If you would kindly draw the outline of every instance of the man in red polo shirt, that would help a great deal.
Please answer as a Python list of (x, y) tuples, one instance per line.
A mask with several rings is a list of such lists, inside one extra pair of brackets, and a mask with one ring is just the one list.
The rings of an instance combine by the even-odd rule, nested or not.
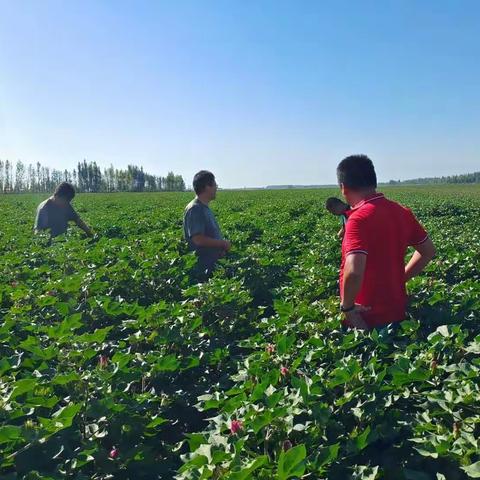
[[(352, 208), (346, 223), (344, 239), (342, 245), (342, 261), (340, 275), (341, 310), (345, 315), (344, 324), (351, 327), (362, 328), (372, 328), (403, 320), (405, 316), (407, 298), (405, 284), (408, 280), (421, 272), (434, 256), (435, 248), (427, 233), (409, 209), (385, 198), (383, 194), (376, 192), (377, 182), (376, 175), (372, 161), (366, 155), (353, 155), (342, 160), (337, 168), (337, 176), (343, 195)], [(410, 261), (405, 266), (405, 257), (408, 247), (413, 247), (415, 251)]]

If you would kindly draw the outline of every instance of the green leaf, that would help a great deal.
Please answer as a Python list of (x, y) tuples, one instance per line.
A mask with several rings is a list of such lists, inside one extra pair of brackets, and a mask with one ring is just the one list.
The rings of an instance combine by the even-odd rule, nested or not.
[(335, 443), (337, 444), (330, 445), (322, 449), (318, 455), (315, 461), (315, 467), (320, 469), (324, 466), (334, 461), (338, 456), (339, 449), (340, 447), (340, 443)]
[(0, 359), (0, 376), (1, 376), (11, 368), (11, 366), (7, 359), (3, 357), (3, 358)]
[(368, 438), (371, 430), (370, 426), (367, 426), (367, 427), (361, 434), (356, 437), (355, 442), (356, 446), (358, 450), (359, 451), (363, 450), (368, 444)]
[(50, 327), (48, 330), (48, 335), (52, 338), (60, 338), (71, 334), (75, 330), (83, 326), (82, 317), (82, 313), (76, 313), (66, 317), (59, 325)]
[(128, 363), (135, 357), (131, 354), (127, 353), (116, 352), (111, 359), (113, 363), (117, 363), (118, 365), (118, 369), (120, 370), (129, 364)]
[(70, 307), (68, 303), (63, 302), (59, 302), (56, 306), (57, 309), (62, 316), (67, 316), (70, 310)]
[(55, 412), (52, 416), (55, 420), (55, 422), (60, 422), (64, 428), (68, 427), (72, 425), (73, 420), (82, 407), (81, 403), (76, 404), (71, 404), (67, 406), (61, 408)]
[(100, 343), (104, 342), (109, 332), (113, 327), (109, 326), (104, 328), (95, 330), (93, 333), (87, 333), (76, 337), (76, 341), (83, 343)]
[[(180, 473), (183, 473), (193, 469), (197, 470), (201, 467), (205, 465), (209, 462), (208, 458), (204, 455), (189, 454), (182, 457), (183, 460), (187, 460), (186, 462), (179, 470)], [(198, 476), (193, 478), (199, 478)]]
[(258, 457), (254, 460), (248, 464), (244, 466), (241, 470), (237, 472), (233, 472), (228, 476), (228, 480), (246, 480), (251, 478), (251, 473), (262, 466), (268, 463), (268, 457), (265, 455), (263, 455)]
[(207, 440), (204, 435), (198, 433), (190, 434), (186, 433), (185, 436), (189, 445), (189, 447), (191, 452), (195, 451), (201, 444), (206, 443), (207, 443)]
[(0, 444), (2, 443), (6, 443), (17, 440), (21, 438), (21, 428), (17, 426), (10, 425), (7, 425), (0, 427)]
[(155, 365), (154, 366), (155, 370), (158, 371), (175, 371), (179, 368), (180, 364), (176, 357), (176, 355), (172, 354), (170, 354), (159, 359)]
[(292, 448), (286, 452), (282, 451), (279, 458), (278, 465), (278, 471), (277, 476), (278, 480), (285, 480), (294, 476), (301, 477), (305, 470), (306, 446), (302, 444)]
[(251, 426), (254, 432), (257, 433), (264, 427), (270, 424), (272, 420), (272, 415), (270, 411), (266, 411), (266, 412), (255, 417), (255, 419), (251, 422)]
[(109, 298), (107, 298), (104, 303), (103, 307), (106, 313), (111, 316), (117, 316), (123, 313), (124, 312), (124, 308), (123, 304), (116, 302)]
[(372, 467), (363, 465), (361, 466), (356, 466), (354, 472), (352, 476), (352, 480), (374, 480), (377, 478), (378, 474), (379, 467), (377, 466)]
[(168, 422), (168, 420), (164, 418), (160, 417), (158, 417), (154, 419), (148, 424), (147, 424), (146, 428), (154, 428)]
[(279, 337), (277, 337), (277, 351), (279, 355), (283, 355), (283, 354), (287, 353), (294, 343), (296, 339), (295, 335), (291, 335), (287, 336), (283, 335)]
[(466, 467), (461, 467), (464, 472), (471, 478), (480, 478), (480, 461), (478, 461)]
[(72, 372), (68, 374), (63, 374), (55, 376), (52, 380), (51, 384), (63, 385), (67, 384), (71, 382), (80, 380), (80, 378), (78, 374), (74, 372)]
[(31, 391), (35, 388), (39, 381), (35, 378), (30, 378), (28, 379), (23, 379), (19, 380), (14, 383), (14, 388), (10, 396), (11, 400), (23, 394)]
[(331, 388), (347, 383), (352, 379), (350, 372), (348, 371), (347, 367), (339, 367), (334, 370), (331, 374), (333, 378), (329, 381), (328, 382), (328, 387)]

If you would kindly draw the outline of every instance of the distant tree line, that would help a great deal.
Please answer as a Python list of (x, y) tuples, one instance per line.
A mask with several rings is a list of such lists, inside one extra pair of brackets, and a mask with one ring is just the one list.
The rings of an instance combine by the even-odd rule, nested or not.
[(454, 175), (450, 176), (434, 177), (420, 178), (401, 181), (399, 180), (390, 180), (389, 183), (391, 185), (408, 184), (467, 184), (480, 183), (480, 171), (466, 174)]
[(135, 165), (129, 165), (126, 170), (117, 169), (112, 166), (103, 170), (94, 162), (79, 162), (77, 168), (72, 170), (59, 170), (46, 167), (37, 162), (35, 165), (25, 164), (21, 161), (13, 162), (0, 159), (0, 193), (44, 193), (51, 192), (57, 185), (63, 181), (71, 182), (79, 192), (144, 192), (171, 191), (185, 191), (185, 183), (181, 175), (176, 175), (170, 171), (165, 177), (152, 175), (144, 172), (143, 168)]

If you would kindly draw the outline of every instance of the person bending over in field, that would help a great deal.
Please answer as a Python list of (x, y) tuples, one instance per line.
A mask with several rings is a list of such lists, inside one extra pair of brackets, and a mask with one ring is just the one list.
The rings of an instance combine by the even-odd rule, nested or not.
[(54, 193), (51, 197), (39, 204), (36, 215), (35, 226), (35, 233), (45, 230), (49, 230), (52, 237), (64, 234), (67, 230), (69, 221), (75, 222), (77, 226), (83, 230), (88, 236), (92, 236), (92, 231), (83, 221), (72, 207), (71, 202), (75, 195), (75, 189), (70, 183), (64, 182), (58, 185)]
[(330, 197), (326, 200), (326, 204), (325, 206), (328, 211), (333, 214), (341, 217), (342, 226), (340, 230), (338, 231), (337, 235), (339, 238), (343, 238), (345, 230), (345, 225), (348, 219), (348, 215), (351, 213), (351, 209), (349, 205), (342, 201), (338, 198), (334, 197)]
[(185, 208), (183, 223), (184, 235), (190, 249), (196, 253), (198, 260), (198, 268), (203, 276), (210, 276), (218, 259), (224, 256), (231, 249), (231, 243), (223, 238), (219, 227), (215, 217), (209, 207), (209, 203), (216, 198), (217, 186), (214, 175), (211, 172), (202, 170), (195, 175), (193, 181), (193, 186), (196, 196)]
[[(415, 217), (411, 210), (385, 198), (384, 194), (376, 192), (377, 180), (373, 162), (366, 155), (353, 155), (342, 160), (337, 168), (338, 181), (345, 199), (352, 208), (345, 226), (345, 234), (342, 245), (342, 260), (340, 272), (340, 284), (341, 310), (345, 315), (343, 323), (347, 326), (367, 329), (401, 321), (405, 318), (407, 299), (405, 283), (421, 272), (434, 256), (435, 248), (427, 233)], [(405, 267), (405, 255), (409, 246), (416, 250)]]

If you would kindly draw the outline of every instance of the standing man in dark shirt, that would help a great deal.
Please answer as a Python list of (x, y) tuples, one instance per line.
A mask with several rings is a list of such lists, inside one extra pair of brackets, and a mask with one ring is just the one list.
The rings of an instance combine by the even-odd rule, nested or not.
[(35, 223), (35, 232), (49, 229), (52, 237), (64, 234), (67, 230), (69, 221), (75, 222), (77, 226), (83, 230), (88, 236), (92, 236), (92, 230), (86, 225), (73, 208), (70, 203), (76, 194), (74, 188), (70, 183), (64, 182), (58, 185), (53, 195), (38, 205)]
[[(341, 309), (345, 316), (344, 322), (347, 326), (361, 328), (373, 328), (400, 321), (405, 318), (407, 298), (405, 285), (407, 281), (421, 272), (434, 256), (435, 248), (427, 233), (410, 209), (386, 198), (383, 194), (376, 191), (377, 179), (372, 161), (366, 155), (353, 155), (342, 160), (337, 168), (338, 181), (345, 199), (352, 206), (345, 228), (345, 233), (342, 245), (342, 259), (340, 279)], [(409, 262), (405, 266), (405, 257), (408, 247), (412, 247), (415, 251)]]
[(193, 186), (196, 196), (187, 206), (185, 210), (183, 224), (184, 236), (191, 250), (195, 251), (198, 258), (198, 266), (202, 273), (208, 276), (212, 271), (218, 259), (222, 257), (230, 250), (231, 246), (230, 242), (224, 239), (214, 215), (209, 207), (209, 203), (216, 198), (217, 186), (214, 175), (208, 171), (202, 170), (195, 175), (193, 181)]

